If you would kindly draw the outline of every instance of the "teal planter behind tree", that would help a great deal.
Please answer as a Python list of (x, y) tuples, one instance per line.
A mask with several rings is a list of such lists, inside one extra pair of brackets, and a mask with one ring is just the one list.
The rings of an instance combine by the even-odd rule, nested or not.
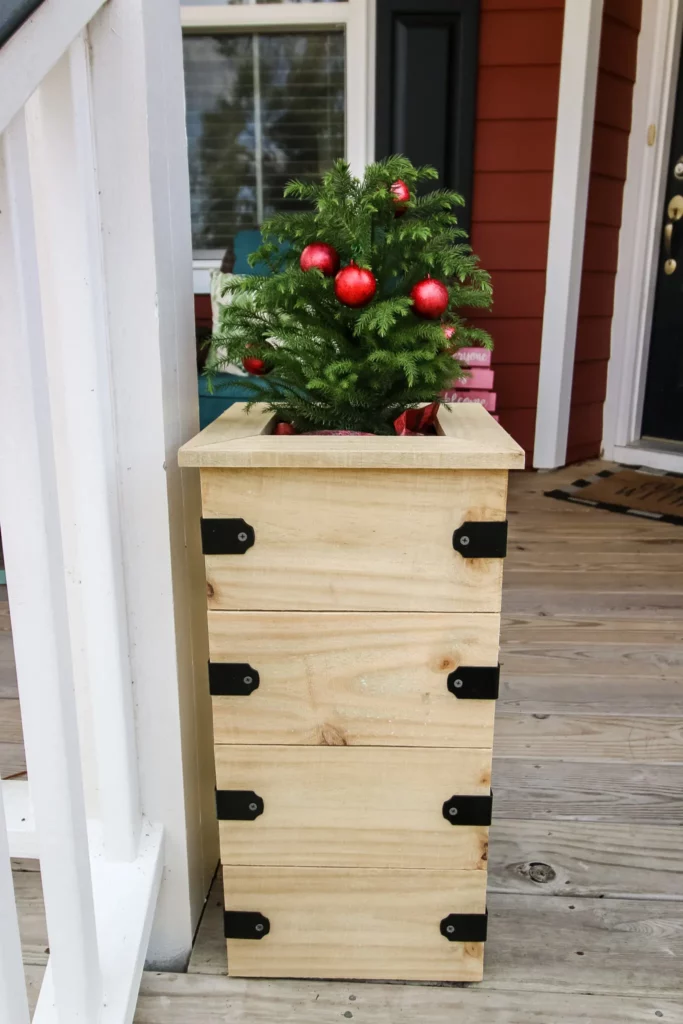
[[(209, 393), (207, 378), (200, 374), (198, 383), (199, 397), (200, 429), (203, 429), (236, 402), (248, 401), (253, 396), (238, 385), (244, 378), (237, 374), (219, 374), (214, 378), (213, 393)], [(248, 263), (248, 255), (257, 250), (262, 243), (261, 231), (256, 230), (242, 230), (236, 235), (234, 241), (234, 258), (233, 273), (237, 275), (267, 274), (268, 268), (264, 263), (251, 268)], [(234, 382), (229, 389), (224, 386)]]

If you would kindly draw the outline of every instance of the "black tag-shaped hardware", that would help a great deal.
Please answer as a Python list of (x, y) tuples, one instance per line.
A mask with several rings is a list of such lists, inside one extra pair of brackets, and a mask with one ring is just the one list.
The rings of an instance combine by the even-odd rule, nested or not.
[(499, 695), (500, 665), (495, 666), (461, 666), (449, 674), (447, 678), (447, 688), (455, 696), (460, 699), (496, 700)]
[(248, 695), (258, 688), (260, 683), (260, 677), (258, 671), (254, 669), (247, 663), (219, 663), (209, 662), (209, 687), (211, 696), (236, 695)]
[(440, 924), (440, 932), (449, 942), (485, 942), (487, 937), (487, 922), (488, 916), (487, 912), (483, 914), (452, 914), (443, 919)]
[(455, 795), (443, 803), (443, 817), (453, 825), (472, 826), (478, 825), (487, 826), (491, 824), (492, 814), (492, 793), (487, 796), (475, 795)]
[(216, 807), (218, 820), (254, 820), (264, 813), (264, 800), (253, 791), (229, 790), (216, 790)]
[(258, 912), (224, 911), (224, 936), (229, 939), (252, 939), (259, 940), (265, 937), (270, 932), (270, 922), (268, 918)]
[(474, 522), (470, 521), (465, 523), (453, 533), (453, 547), (466, 559), (485, 558), (505, 558), (507, 551), (507, 538), (508, 526), (507, 521), (491, 522)]
[(205, 555), (244, 554), (255, 542), (255, 532), (253, 527), (240, 518), (229, 519), (213, 518), (201, 518), (202, 551)]

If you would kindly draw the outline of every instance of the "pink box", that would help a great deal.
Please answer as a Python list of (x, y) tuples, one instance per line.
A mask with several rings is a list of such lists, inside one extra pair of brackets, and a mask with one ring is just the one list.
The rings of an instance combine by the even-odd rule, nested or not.
[(463, 365), (488, 368), (491, 364), (491, 350), (480, 347), (464, 347), (459, 349), (454, 353), (453, 357)]
[(444, 392), (445, 401), (456, 403), (465, 403), (469, 402), (483, 405), (485, 409), (490, 412), (495, 412), (497, 395), (493, 392), (453, 389)]
[(491, 390), (494, 385), (494, 371), (490, 369), (475, 367), (471, 367), (467, 378), (458, 380), (454, 382), (454, 386), (460, 389)]

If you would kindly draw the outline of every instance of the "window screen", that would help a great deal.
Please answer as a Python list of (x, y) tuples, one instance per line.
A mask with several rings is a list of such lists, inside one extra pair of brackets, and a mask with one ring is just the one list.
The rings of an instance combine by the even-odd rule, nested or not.
[(184, 44), (187, 120), (191, 189), (193, 244), (196, 256), (221, 256), (233, 246), (236, 234), (259, 227), (263, 218), (296, 204), (281, 197), (285, 185), (290, 178), (315, 179), (344, 154), (344, 34), (340, 31), (312, 31), (294, 33), (185, 35)]

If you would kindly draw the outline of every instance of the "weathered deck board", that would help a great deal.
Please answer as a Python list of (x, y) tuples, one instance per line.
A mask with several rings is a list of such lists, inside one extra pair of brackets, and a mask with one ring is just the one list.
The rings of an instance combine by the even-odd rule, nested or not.
[(366, 984), (335, 982), (246, 980), (187, 975), (145, 974), (134, 1024), (223, 1024), (228, 1021), (237, 1024), (343, 1024), (346, 1020), (364, 1024), (410, 1024), (417, 1021), (433, 1024), (454, 1024), (461, 1021), (476, 1024), (574, 1024), (582, 1020), (596, 1024), (642, 1024), (647, 1021), (679, 1024), (683, 1018), (674, 1000), (660, 997), (630, 998), (599, 995), (563, 995), (561, 1001), (552, 993), (537, 992), (487, 991), (477, 988)]
[(489, 891), (537, 896), (549, 896), (642, 899), (667, 899), (683, 901), (683, 847), (680, 828), (676, 827), (624, 824), (551, 821), (547, 822), (495, 819), (489, 849)]
[(683, 825), (683, 767), (594, 761), (576, 762), (535, 758), (500, 758), (494, 758), (493, 773), (494, 813), (497, 818), (509, 818), (543, 820), (572, 820)]

